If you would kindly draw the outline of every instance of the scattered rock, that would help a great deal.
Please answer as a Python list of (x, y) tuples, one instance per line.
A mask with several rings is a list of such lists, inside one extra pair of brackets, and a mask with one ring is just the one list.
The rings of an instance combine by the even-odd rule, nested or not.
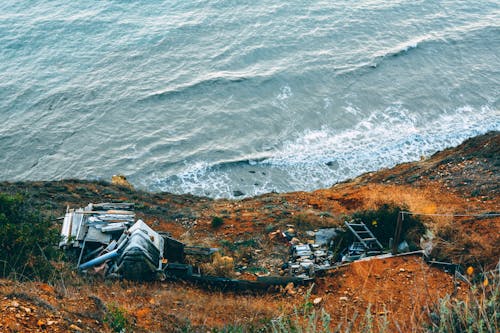
[(341, 301), (343, 301), (347, 302), (348, 301), (348, 297), (344, 296), (343, 296), (339, 297), (340, 302)]
[(313, 300), (313, 304), (315, 305), (319, 305), (322, 301), (322, 298), (321, 297), (317, 297)]
[(117, 174), (119, 175), (113, 175), (111, 181), (112, 184), (126, 187), (132, 189), (134, 189), (133, 188), (132, 184), (130, 184), (125, 176), (121, 174)]
[(290, 295), (292, 296), (296, 294), (296, 291), (294, 290), (294, 286), (293, 282), (289, 282), (286, 286), (284, 290), (285, 292), (285, 294)]
[(270, 240), (279, 239), (283, 239), (283, 236), (280, 230), (279, 229), (277, 230), (269, 233), (268, 236)]
[(70, 330), (72, 331), (76, 331), (80, 332), (83, 330), (80, 327), (74, 324), (71, 324), (69, 327)]
[(245, 193), (239, 190), (235, 190), (234, 192), (233, 190), (233, 196), (237, 197), (244, 196), (245, 194)]

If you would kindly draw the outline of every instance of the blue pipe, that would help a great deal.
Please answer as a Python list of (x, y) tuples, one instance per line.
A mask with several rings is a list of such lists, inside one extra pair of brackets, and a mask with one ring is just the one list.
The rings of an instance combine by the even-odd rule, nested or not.
[(117, 249), (110, 252), (93, 259), (83, 264), (78, 267), (79, 270), (84, 270), (104, 262), (105, 261), (109, 259), (112, 259), (120, 255), (120, 254)]

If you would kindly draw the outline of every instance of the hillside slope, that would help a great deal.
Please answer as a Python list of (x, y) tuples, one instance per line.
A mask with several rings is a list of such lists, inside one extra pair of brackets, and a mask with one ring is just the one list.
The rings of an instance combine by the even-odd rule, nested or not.
[[(305, 232), (321, 227), (341, 226), (346, 216), (389, 204), (406, 207), (410, 212), (428, 214), (420, 216), (434, 237), (436, 258), (473, 266), (477, 269), (492, 269), (500, 259), (500, 218), (472, 216), (499, 211), (500, 132), (492, 132), (468, 140), (459, 146), (440, 152), (420, 161), (402, 164), (390, 169), (365, 174), (357, 178), (315, 192), (274, 193), (241, 200), (216, 200), (188, 195), (144, 192), (103, 182), (72, 180), (33, 182), (0, 183), (0, 192), (22, 194), (34, 208), (42, 210), (47, 217), (55, 218), (63, 215), (67, 206), (80, 207), (90, 202), (123, 201), (135, 202), (138, 215), (157, 230), (167, 231), (185, 243), (219, 247), (225, 254), (233, 257), (242, 277), (252, 278), (254, 273), (279, 273), (279, 268), (287, 256), (287, 244), (269, 239), (268, 232), (294, 225), (299, 238), (305, 238)], [(81, 330), (90, 332), (111, 330), (109, 310), (116, 304), (135, 331), (205, 331), (226, 326), (269, 327), (271, 319), (290, 314), (294, 308), (305, 305), (306, 288), (296, 288), (293, 292), (287, 291), (248, 295), (210, 291), (178, 282), (142, 284), (85, 280), (66, 269), (62, 275), (49, 283), (0, 280), (0, 332), (21, 331), (28, 332)], [(460, 298), (465, 296), (467, 287), (454, 284), (450, 276), (441, 270), (427, 267), (419, 257), (403, 257), (354, 264), (318, 279), (313, 289), (311, 298), (321, 298), (320, 305), (332, 315), (332, 324), (348, 326), (355, 313), (364, 314), (368, 309), (405, 331), (422, 326), (428, 319), (429, 309), (439, 297), (450, 294)], [(211, 224), (214, 215), (223, 219), (222, 227), (213, 228)]]

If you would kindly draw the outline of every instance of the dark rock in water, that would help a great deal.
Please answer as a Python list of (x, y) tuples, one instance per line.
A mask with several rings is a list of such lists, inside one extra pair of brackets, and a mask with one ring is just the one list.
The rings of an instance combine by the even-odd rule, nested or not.
[(337, 236), (336, 228), (325, 228), (323, 229), (319, 229), (315, 234), (315, 243), (321, 246), (322, 245), (328, 245), (331, 241), (331, 240)]
[(332, 167), (337, 167), (338, 169), (339, 165), (338, 163), (335, 159), (334, 161), (330, 161), (326, 163), (327, 166)]
[(251, 170), (247, 172), (254, 174), (257, 172), (253, 170)]
[(245, 193), (239, 190), (235, 190), (234, 192), (233, 190), (233, 196), (237, 197), (245, 195)]

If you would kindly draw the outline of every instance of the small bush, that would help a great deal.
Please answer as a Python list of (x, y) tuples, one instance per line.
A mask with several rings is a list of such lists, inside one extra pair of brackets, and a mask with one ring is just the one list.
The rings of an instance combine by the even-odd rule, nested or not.
[(22, 279), (33, 279), (48, 280), (54, 276), (55, 270), (50, 261), (56, 259), (59, 254), (55, 246), (59, 239), (58, 230), (53, 229), (50, 221), (42, 217), (40, 213), (31, 209), (26, 201), (19, 195), (8, 195), (0, 192), (0, 277), (12, 277)]
[(211, 263), (205, 263), (200, 265), (204, 275), (215, 276), (229, 277), (233, 277), (234, 273), (234, 258), (226, 256), (222, 256), (219, 252), (213, 254)]
[(123, 332), (131, 331), (131, 324), (128, 317), (126, 310), (120, 307), (113, 303), (107, 307), (107, 312), (104, 320), (109, 326), (113, 332), (125, 333)]
[(222, 218), (217, 216), (214, 216), (212, 219), (211, 224), (212, 228), (216, 229), (220, 227), (224, 222)]

